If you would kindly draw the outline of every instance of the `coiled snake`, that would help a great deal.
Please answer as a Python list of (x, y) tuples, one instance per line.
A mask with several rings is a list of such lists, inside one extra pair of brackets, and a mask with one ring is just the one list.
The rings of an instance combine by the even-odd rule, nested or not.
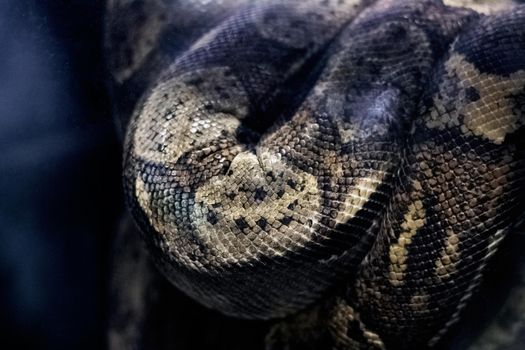
[(417, 349), (436, 344), (461, 315), (503, 237), (522, 219), (525, 165), (525, 5), (501, 5), (490, 15), (464, 8), (446, 6), (439, 1), (396, 0), (184, 1), (148, 0), (132, 7), (125, 1), (109, 1), (109, 63), (114, 79), (116, 112), (126, 133), (124, 149), (124, 186), (128, 204), (157, 265), (174, 285), (201, 303), (226, 314), (243, 318), (280, 319), (267, 338), (268, 349)]

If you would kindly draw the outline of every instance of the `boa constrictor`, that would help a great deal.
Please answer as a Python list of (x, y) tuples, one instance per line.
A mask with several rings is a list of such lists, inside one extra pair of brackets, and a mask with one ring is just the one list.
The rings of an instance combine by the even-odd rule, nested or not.
[(127, 202), (158, 267), (174, 285), (204, 305), (232, 316), (253, 319), (280, 319), (267, 338), (267, 349), (418, 349), (435, 344), (460, 317), (499, 244), (522, 217), (525, 168), (525, 5), (509, 5), (505, 0), (492, 8), (447, 6), (438, 0), (301, 0), (135, 1), (111, 0), (108, 6), (108, 47), (116, 114), (125, 134), (123, 179)]

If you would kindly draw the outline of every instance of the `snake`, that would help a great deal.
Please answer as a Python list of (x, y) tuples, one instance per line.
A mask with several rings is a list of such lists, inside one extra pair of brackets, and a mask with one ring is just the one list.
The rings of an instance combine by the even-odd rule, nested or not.
[(123, 140), (123, 184), (126, 201), (154, 263), (173, 285), (203, 305), (230, 316), (246, 319), (272, 320), (274, 325), (266, 340), (266, 349), (422, 349), (436, 347), (460, 319), (503, 240), (523, 219), (525, 180), (525, 6), (507, 0), (490, 5), (474, 1), (408, 0), (197, 0), (112, 0), (107, 3), (106, 41), (114, 111)]

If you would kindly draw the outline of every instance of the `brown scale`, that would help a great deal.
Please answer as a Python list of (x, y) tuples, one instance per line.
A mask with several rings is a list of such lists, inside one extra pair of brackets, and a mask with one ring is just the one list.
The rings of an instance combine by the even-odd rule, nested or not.
[[(200, 39), (165, 72), (139, 108), (128, 132), (127, 186), (147, 239), (158, 254), (165, 255), (161, 263), (169, 278), (182, 289), (206, 305), (237, 316), (266, 318), (284, 315), (303, 307), (324, 292), (339, 271), (318, 261), (332, 257), (311, 242), (311, 236), (315, 234), (316, 214), (322, 210), (315, 175), (291, 169), (275, 154), (263, 147), (255, 148), (239, 139), (239, 134), (256, 135), (250, 126), (258, 121), (252, 120), (269, 110), (266, 105), (279, 95), (281, 86), (298, 71), (308, 58), (322, 50), (337, 33), (338, 29), (359, 10), (359, 1), (307, 3), (293, 2), (243, 10)], [(275, 21), (277, 27), (268, 26), (268, 20)], [(150, 175), (146, 170), (151, 168), (157, 173)]]
[[(208, 17), (187, 24), (202, 28), (183, 40), (180, 48), (169, 46), (173, 12), (164, 17), (161, 2), (153, 2), (152, 30), (143, 32), (140, 26), (131, 32), (134, 53), (129, 62), (114, 61), (113, 74), (120, 91), (149, 89), (139, 102), (129, 127), (125, 147), (125, 186), (129, 204), (159, 267), (175, 285), (203, 304), (231, 315), (249, 318), (269, 318), (290, 315), (331, 294), (302, 313), (277, 325), (268, 338), (268, 349), (412, 349), (435, 343), (458, 317), (480, 279), (484, 267), (516, 215), (517, 193), (523, 190), (523, 143), (525, 80), (524, 59), (523, 10), (484, 19), (461, 35), (443, 64), (438, 65), (456, 34), (472, 17), (470, 11), (445, 8), (437, 1), (407, 1), (381, 0), (363, 10), (373, 1), (291, 1), (246, 8), (218, 25), (236, 6), (220, 1)], [(308, 69), (323, 69), (315, 84), (296, 84)], [(422, 93), (421, 113), (405, 139)], [(307, 96), (296, 108), (294, 96)], [(131, 108), (137, 99), (118, 102)]]
[[(422, 28), (412, 28), (398, 18), (414, 10), (408, 4), (406, 9), (390, 8), (389, 2), (381, 2), (376, 6), (366, 11), (344, 32), (333, 50), (335, 54), (330, 59), (324, 73), (316, 83), (313, 90), (295, 116), (262, 141), (262, 148), (269, 144), (275, 152), (282, 153), (290, 167), (307, 172), (317, 177), (324, 207), (320, 214), (317, 240), (329, 244), (337, 232), (347, 236), (349, 246), (353, 246), (354, 263), (360, 261), (359, 241), (367, 242), (368, 229), (381, 214), (392, 172), (398, 162), (400, 129), (404, 120), (414, 106), (406, 96), (418, 96), (419, 80), (430, 68), (433, 53), (425, 33)], [(387, 14), (381, 19), (383, 26), (370, 27), (369, 18), (379, 14)], [(412, 7), (425, 8), (430, 14), (433, 9), (430, 3)], [(394, 41), (401, 41), (402, 45), (388, 45)], [(383, 40), (373, 41), (380, 36)], [(311, 141), (301, 144), (304, 139)], [(384, 86), (391, 88), (385, 91)]]
[[(519, 193), (523, 190), (524, 171), (523, 150), (523, 99), (524, 83), (521, 77), (524, 62), (523, 15), (518, 10), (513, 16), (508, 13), (497, 17), (482, 20), (481, 27), (464, 35), (447, 61), (455, 66), (439, 69), (428, 90), (431, 98), (416, 123), (408, 152), (378, 240), (363, 263), (357, 281), (350, 285), (344, 301), (335, 303), (331, 299), (321, 305), (332, 312), (321, 314), (310, 310), (301, 315), (332, 335), (313, 330), (282, 329), (296, 323), (293, 319), (274, 328), (272, 341), (295, 333), (304, 337), (309, 333), (324, 334), (328, 339), (318, 340), (310, 337), (308, 342), (318, 341), (319, 348), (356, 349), (413, 349), (435, 344), (457, 319), (480, 279), (482, 270), (504, 235), (520, 215)], [(504, 76), (487, 77), (487, 73), (470, 69), (472, 62), (479, 62), (481, 57), (496, 67), (518, 67)], [(506, 55), (499, 51), (483, 52), (479, 43), (490, 46), (509, 33), (515, 33), (513, 39), (503, 39), (514, 44), (499, 47)], [(471, 62), (462, 62), (456, 58), (463, 46), (470, 47)], [(488, 110), (499, 128), (493, 131), (483, 115)], [(485, 106), (468, 117), (472, 122), (466, 127), (465, 112), (472, 111), (473, 106)], [(346, 323), (337, 313), (346, 308)], [(513, 62), (498, 62), (501, 56), (509, 58)], [(460, 80), (461, 74), (469, 74), (472, 79)], [(510, 24), (516, 25), (512, 31), (503, 29)]]
[[(484, 268), (502, 238), (520, 214), (519, 191), (523, 189), (524, 170), (523, 157), (515, 138), (525, 119), (521, 106), (515, 106), (515, 99), (508, 98), (525, 87), (523, 62), (517, 63), (514, 71), (505, 76), (500, 76), (475, 69), (478, 56), (490, 54), (494, 57), (522, 57), (525, 52), (525, 37), (523, 31), (525, 12), (519, 11), (480, 21), (474, 28), (461, 35), (436, 75), (437, 91), (430, 99), (430, 107), (424, 107), (422, 116), (416, 120), (411, 143), (402, 172), (406, 177), (401, 179), (392, 199), (378, 240), (363, 264), (355, 286), (349, 290), (351, 302), (361, 314), (363, 321), (380, 335), (385, 344), (394, 348), (411, 348), (435, 344), (459, 317), (461, 311), (479, 283)], [(503, 22), (508, 23), (520, 23), (511, 46), (499, 45), (499, 51), (486, 53), (482, 50), (493, 40), (499, 40)], [(467, 61), (462, 52), (466, 52), (472, 61)]]

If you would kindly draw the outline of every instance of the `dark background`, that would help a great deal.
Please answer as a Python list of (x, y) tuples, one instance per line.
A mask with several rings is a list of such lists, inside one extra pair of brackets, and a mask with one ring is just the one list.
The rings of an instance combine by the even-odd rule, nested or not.
[[(134, 315), (124, 313), (122, 321), (114, 305), (109, 305), (113, 243), (124, 211), (120, 179), (120, 141), (115, 130), (108, 93), (103, 49), (104, 1), (84, 0), (0, 0), (0, 349), (107, 349), (107, 330), (111, 322), (133, 323)], [(166, 348), (189, 349), (260, 349), (266, 328), (257, 324), (231, 319), (200, 306), (174, 289), (149, 264), (145, 267), (154, 282), (148, 287), (146, 325), (135, 346), (155, 349)], [(134, 266), (131, 262), (131, 285), (145, 276), (134, 276)], [(118, 246), (126, 250), (134, 244), (128, 240)], [(131, 229), (129, 239), (135, 243), (135, 232)], [(126, 282), (121, 290), (125, 292), (128, 286)]]
[(105, 342), (104, 331), (106, 316), (109, 244), (121, 207), (119, 142), (114, 131), (104, 79), (102, 41), (104, 2), (89, 0), (61, 1), (21, 0), (2, 0), (0, 4), (0, 339), (2, 348), (35, 349), (103, 349)]

